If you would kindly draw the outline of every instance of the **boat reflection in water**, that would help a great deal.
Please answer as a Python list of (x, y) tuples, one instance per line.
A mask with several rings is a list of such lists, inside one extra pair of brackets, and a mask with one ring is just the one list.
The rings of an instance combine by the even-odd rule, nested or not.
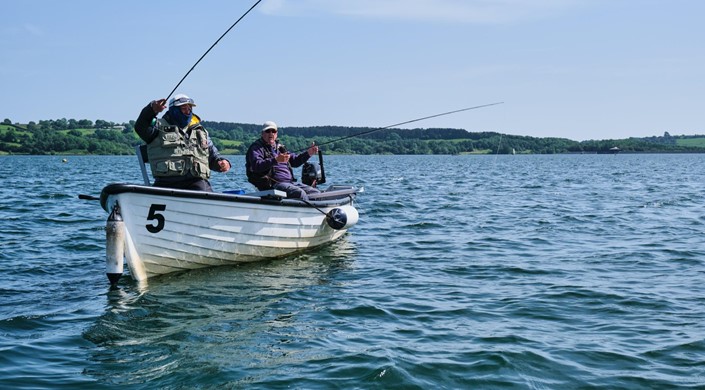
[(125, 284), (107, 291), (107, 306), (104, 313), (83, 333), (83, 338), (99, 348), (90, 348), (90, 362), (84, 373), (105, 385), (143, 385), (148, 382), (173, 383), (175, 387), (216, 387), (220, 383), (236, 383), (247, 384), (247, 380), (308, 358), (312, 351), (300, 349), (295, 341), (324, 339), (329, 330), (311, 327), (311, 313), (317, 313), (322, 302), (340, 294), (340, 285), (331, 282), (348, 269), (356, 254), (355, 247), (344, 237), (330, 245), (275, 261), (242, 264), (231, 267), (209, 268), (165, 275), (145, 283)]

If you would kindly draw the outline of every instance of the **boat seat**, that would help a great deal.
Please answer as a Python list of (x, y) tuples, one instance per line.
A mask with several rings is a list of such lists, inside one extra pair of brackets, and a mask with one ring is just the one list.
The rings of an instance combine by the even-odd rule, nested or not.
[(139, 164), (142, 174), (145, 185), (150, 186), (151, 184), (149, 176), (146, 168), (146, 164), (148, 164), (147, 146), (146, 144), (136, 145), (135, 149)]

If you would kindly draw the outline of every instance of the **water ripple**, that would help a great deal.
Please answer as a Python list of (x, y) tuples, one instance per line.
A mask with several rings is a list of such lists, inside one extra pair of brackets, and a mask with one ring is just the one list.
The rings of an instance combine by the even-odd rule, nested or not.
[[(136, 167), (132, 157), (69, 157), (67, 164), (53, 156), (0, 158), (0, 268), (0, 383), (9, 388), (454, 388), (702, 388), (705, 384), (705, 250), (701, 249), (705, 219), (705, 161), (698, 155), (620, 155), (519, 156), (329, 156), (326, 169), (329, 176), (348, 177), (367, 190), (359, 199), (360, 221), (351, 232), (332, 245), (279, 260), (166, 275), (141, 286), (125, 276), (115, 290), (108, 287), (104, 275), (105, 214), (95, 202), (77, 200), (78, 193), (97, 195), (107, 182), (140, 182), (139, 172), (113, 169), (119, 166)], [(214, 188), (249, 185), (237, 175), (213, 177)], [(243, 156), (231, 156), (236, 167), (245, 164)], [(469, 173), (459, 180), (458, 170)]]

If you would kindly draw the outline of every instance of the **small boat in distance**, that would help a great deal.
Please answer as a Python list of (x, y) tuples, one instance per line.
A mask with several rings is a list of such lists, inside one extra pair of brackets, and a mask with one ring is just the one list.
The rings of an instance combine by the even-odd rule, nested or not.
[(138, 158), (146, 181), (145, 185), (123, 184), (110, 184), (103, 188), (100, 198), (101, 207), (110, 214), (106, 224), (106, 272), (111, 284), (116, 284), (122, 275), (125, 258), (133, 278), (138, 281), (144, 281), (152, 277), (173, 272), (275, 258), (327, 244), (343, 236), (348, 229), (357, 223), (359, 216), (353, 202), (360, 189), (352, 186), (331, 185), (318, 194), (310, 194), (308, 201), (286, 198), (286, 193), (275, 190), (252, 192), (219, 193), (152, 187), (149, 183), (141, 154), (138, 150)]

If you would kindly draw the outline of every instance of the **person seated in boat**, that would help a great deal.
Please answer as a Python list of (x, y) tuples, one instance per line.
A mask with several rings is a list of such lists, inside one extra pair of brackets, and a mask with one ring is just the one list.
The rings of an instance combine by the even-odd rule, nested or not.
[(266, 121), (262, 130), (261, 135), (249, 148), (246, 155), (246, 170), (248, 181), (261, 191), (272, 189), (285, 191), (288, 198), (295, 198), (308, 200), (308, 194), (319, 193), (319, 189), (300, 183), (296, 183), (292, 168), (300, 167), (312, 156), (318, 153), (318, 147), (313, 143), (304, 153), (289, 153), (278, 141), (278, 128), (275, 122)]
[(152, 174), (155, 179), (154, 186), (182, 189), (206, 191), (213, 192), (209, 179), (212, 171), (227, 172), (231, 167), (230, 161), (221, 156), (211, 140), (206, 129), (202, 126), (200, 117), (192, 112), (196, 105), (192, 99), (183, 94), (178, 94), (169, 100), (168, 110), (162, 117), (157, 119), (157, 115), (167, 108), (165, 99), (154, 100), (142, 109), (135, 124), (135, 131), (147, 145), (147, 155)]

